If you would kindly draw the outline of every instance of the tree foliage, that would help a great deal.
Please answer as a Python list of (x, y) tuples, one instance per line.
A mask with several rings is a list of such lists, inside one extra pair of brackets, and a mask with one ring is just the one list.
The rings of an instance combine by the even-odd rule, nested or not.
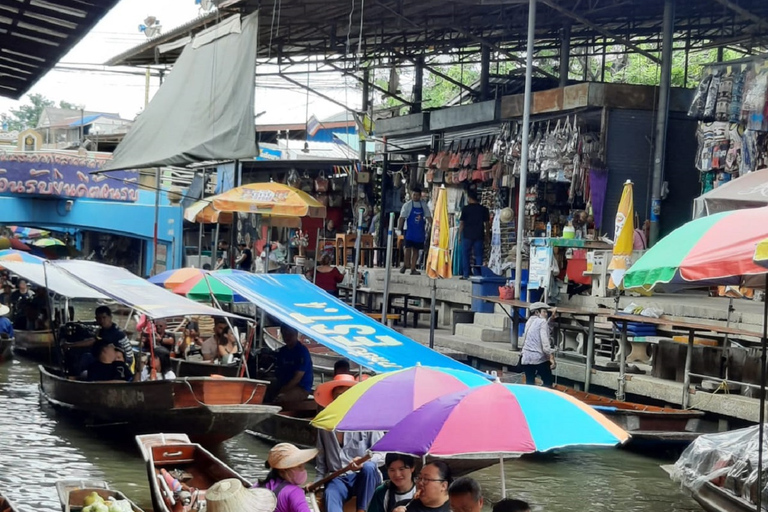
[[(29, 128), (36, 128), (44, 108), (57, 106), (55, 102), (40, 94), (31, 94), (27, 96), (28, 102), (15, 109), (10, 109), (9, 112), (0, 114), (0, 122), (5, 130), (11, 131), (15, 130), (22, 131)], [(77, 110), (84, 109), (85, 106), (62, 100), (59, 103), (59, 108), (66, 109)]]

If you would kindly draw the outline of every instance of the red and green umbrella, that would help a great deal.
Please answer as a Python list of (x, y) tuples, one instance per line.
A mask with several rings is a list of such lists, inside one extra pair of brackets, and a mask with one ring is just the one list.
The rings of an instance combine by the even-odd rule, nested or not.
[(740, 285), (753, 276), (764, 275), (767, 270), (753, 261), (757, 244), (768, 237), (768, 207), (724, 212), (694, 220), (687, 223), (659, 241), (634, 264), (624, 277), (624, 288), (648, 291), (661, 287), (671, 290), (689, 287), (715, 285)]
[(223, 270), (207, 274), (207, 280), (205, 274), (192, 277), (183, 283), (173, 288), (172, 291), (177, 294), (183, 295), (192, 300), (200, 302), (207, 302), (211, 300), (211, 291), (218, 302), (245, 302), (245, 299), (220, 281), (215, 277), (218, 272), (227, 273), (233, 271), (229, 270)]

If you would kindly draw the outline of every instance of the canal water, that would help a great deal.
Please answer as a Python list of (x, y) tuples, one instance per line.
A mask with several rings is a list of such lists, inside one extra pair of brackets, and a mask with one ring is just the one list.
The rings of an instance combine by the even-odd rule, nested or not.
[[(39, 397), (37, 365), (29, 361), (16, 359), (0, 365), (0, 490), (25, 511), (58, 511), (59, 505), (54, 483), (57, 479), (90, 478), (106, 480), (112, 488), (120, 490), (146, 510), (152, 510), (145, 468), (133, 438), (92, 431), (58, 415)], [(579, 510), (594, 512), (663, 512), (696, 511), (701, 509), (671, 481), (658, 465), (670, 462), (615, 449), (570, 451), (543, 458), (507, 461), (505, 466), (508, 495), (530, 502), (534, 511), (561, 512)], [(217, 455), (248, 479), (256, 479), (265, 475), (264, 460), (270, 446), (244, 433), (215, 450)], [(500, 498), (499, 466), (494, 466), (474, 474), (483, 488), (487, 504)]]

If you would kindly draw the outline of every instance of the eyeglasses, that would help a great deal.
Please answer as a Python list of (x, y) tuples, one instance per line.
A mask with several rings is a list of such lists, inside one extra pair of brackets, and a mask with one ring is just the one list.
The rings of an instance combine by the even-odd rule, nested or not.
[(433, 482), (444, 482), (447, 480), (443, 479), (432, 479), (426, 478), (419, 476), (415, 477), (415, 481), (417, 484), (421, 482), (426, 482), (424, 483)]

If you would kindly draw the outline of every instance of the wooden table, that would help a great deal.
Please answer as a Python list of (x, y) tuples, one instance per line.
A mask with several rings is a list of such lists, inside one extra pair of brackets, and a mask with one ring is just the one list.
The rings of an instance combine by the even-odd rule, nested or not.
[[(336, 264), (339, 265), (346, 266), (349, 251), (355, 249), (357, 233), (352, 234), (337, 234), (335, 242)], [(374, 235), (366, 234), (361, 235), (360, 246), (361, 249), (371, 249), (374, 245)]]
[[(383, 291), (374, 290), (369, 287), (357, 287), (357, 293), (366, 295), (366, 300), (363, 306), (368, 313), (374, 313), (373, 306), (373, 301), (376, 296), (383, 295)], [(404, 304), (402, 321), (404, 326), (407, 320), (409, 293), (400, 293), (389, 291), (388, 296), (387, 312), (391, 311), (393, 299), (403, 299)], [(348, 285), (339, 285), (338, 287), (342, 300), (346, 301), (350, 298), (352, 290), (352, 286)]]

